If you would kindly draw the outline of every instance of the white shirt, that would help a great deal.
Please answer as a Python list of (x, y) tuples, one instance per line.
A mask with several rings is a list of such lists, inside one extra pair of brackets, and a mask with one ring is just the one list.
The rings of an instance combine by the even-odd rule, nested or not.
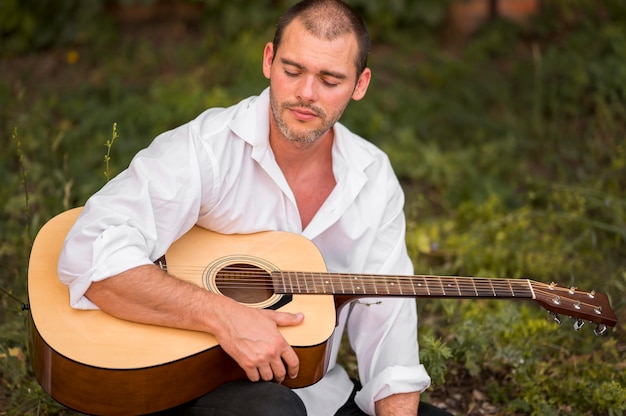
[[(336, 186), (308, 226), (303, 231), (295, 198), (274, 158), (269, 142), (269, 88), (259, 96), (248, 98), (229, 108), (209, 109), (192, 121), (157, 137), (150, 146), (137, 154), (128, 168), (89, 199), (79, 219), (68, 235), (59, 262), (59, 278), (69, 287), (71, 306), (83, 309), (97, 308), (84, 295), (91, 282), (102, 280), (139, 265), (149, 264), (164, 255), (171, 243), (188, 231), (195, 224), (223, 234), (279, 230), (299, 233), (313, 241), (323, 255), (329, 272), (381, 274), (413, 274), (413, 268), (406, 251), (405, 236), (404, 195), (386, 155), (372, 144), (352, 133), (339, 123), (334, 126), (333, 165)], [(392, 394), (426, 390), (431, 380), (419, 360), (417, 340), (417, 317), (414, 299), (382, 298), (368, 301), (364, 299), (342, 310), (333, 340), (328, 373), (315, 385), (295, 391), (303, 400), (310, 415), (332, 415), (349, 397), (353, 386), (347, 374), (336, 361), (341, 335), (346, 327), (358, 361), (359, 377), (363, 385), (355, 400), (366, 413), (374, 415), (374, 402)]]

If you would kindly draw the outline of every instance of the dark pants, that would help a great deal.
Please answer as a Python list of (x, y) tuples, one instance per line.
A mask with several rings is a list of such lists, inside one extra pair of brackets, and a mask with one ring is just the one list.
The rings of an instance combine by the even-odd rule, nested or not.
[[(277, 383), (265, 382), (254, 383), (246, 381), (238, 381), (225, 384), (208, 394), (196, 400), (165, 412), (157, 413), (161, 415), (218, 416), (306, 416), (306, 410), (302, 401), (291, 389)], [(337, 412), (334, 416), (366, 416), (354, 402), (354, 397), (358, 388), (355, 384), (355, 389), (347, 402)], [(452, 416), (448, 413), (422, 402), (419, 407), (419, 416)]]

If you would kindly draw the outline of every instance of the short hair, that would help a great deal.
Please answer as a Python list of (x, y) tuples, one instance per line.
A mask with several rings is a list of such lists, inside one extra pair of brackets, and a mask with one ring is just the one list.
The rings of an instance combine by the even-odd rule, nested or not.
[(344, 35), (354, 33), (358, 46), (358, 52), (355, 62), (358, 77), (367, 66), (367, 61), (371, 44), (371, 38), (368, 30), (363, 20), (355, 10), (341, 0), (303, 0), (286, 10), (278, 22), (273, 42), (275, 55), (281, 43), (284, 31), (289, 24), (297, 18), (300, 18), (307, 31), (317, 37), (332, 41)]

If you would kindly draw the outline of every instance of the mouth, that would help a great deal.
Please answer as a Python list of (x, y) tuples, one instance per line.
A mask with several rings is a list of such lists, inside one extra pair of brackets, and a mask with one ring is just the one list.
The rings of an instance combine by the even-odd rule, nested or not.
[(311, 110), (305, 108), (297, 107), (291, 107), (287, 109), (289, 110), (289, 111), (297, 120), (304, 121), (308, 121), (318, 117), (317, 113)]

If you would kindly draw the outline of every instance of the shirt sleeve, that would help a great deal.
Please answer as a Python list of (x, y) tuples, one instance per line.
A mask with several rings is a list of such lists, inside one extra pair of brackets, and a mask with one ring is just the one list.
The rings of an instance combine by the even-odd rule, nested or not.
[[(352, 304), (347, 325), (351, 345), (357, 355), (359, 375), (363, 388), (356, 394), (355, 401), (362, 410), (371, 415), (375, 415), (375, 402), (393, 394), (419, 391), (422, 392), (430, 386), (430, 377), (419, 359), (419, 351), (417, 339), (417, 315), (415, 299), (385, 297), (361, 299)], [(384, 219), (370, 253), (372, 273), (399, 275), (413, 275), (413, 265), (407, 253), (405, 237), (404, 195), (394, 175), (390, 180), (389, 189), (393, 190), (389, 196)]]
[(81, 309), (96, 309), (95, 305), (84, 296), (91, 283), (111, 277), (131, 268), (152, 263), (165, 253), (170, 244), (192, 227), (199, 213), (201, 179), (198, 167), (200, 151), (197, 136), (188, 124), (158, 136), (150, 146), (137, 154), (127, 169), (109, 182), (88, 200), (81, 214), (67, 236), (59, 259), (58, 270), (59, 279), (70, 289), (70, 306)]

